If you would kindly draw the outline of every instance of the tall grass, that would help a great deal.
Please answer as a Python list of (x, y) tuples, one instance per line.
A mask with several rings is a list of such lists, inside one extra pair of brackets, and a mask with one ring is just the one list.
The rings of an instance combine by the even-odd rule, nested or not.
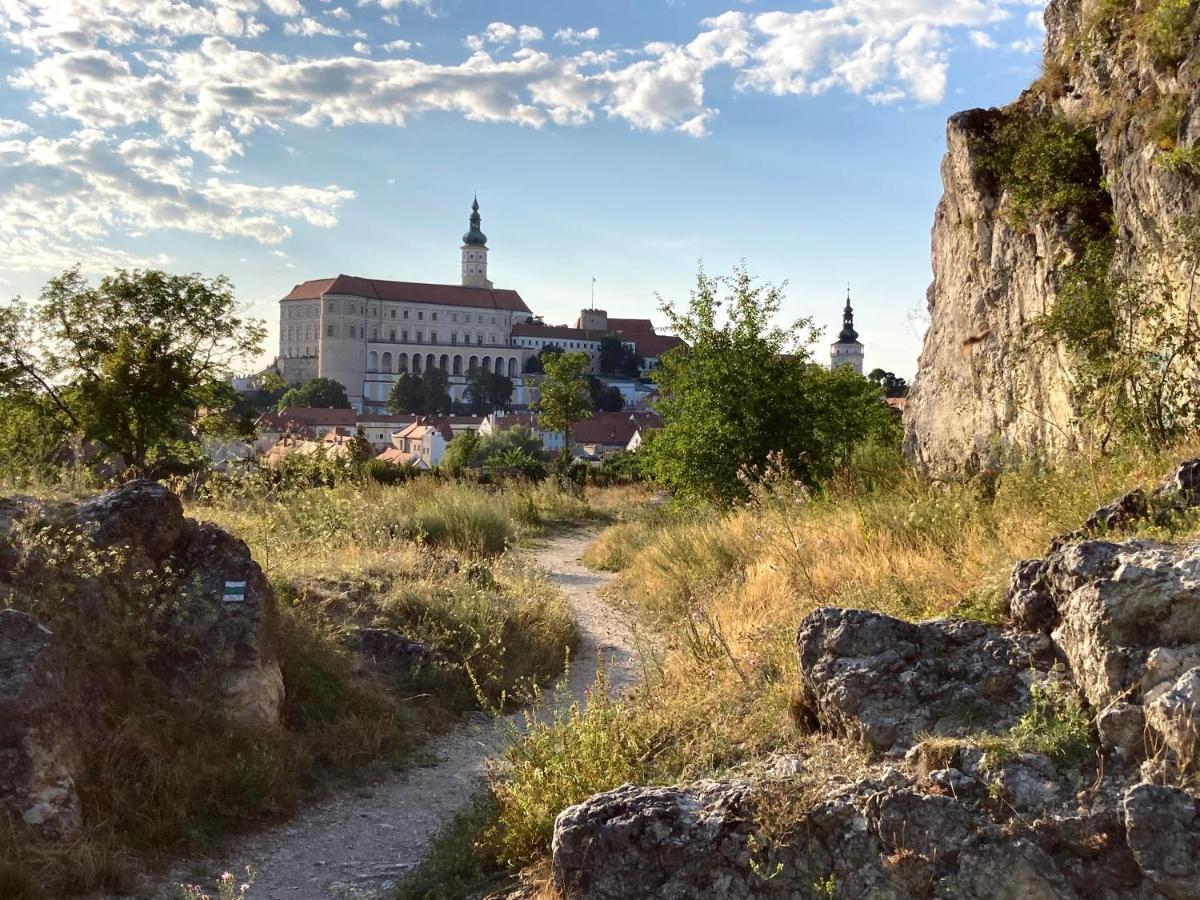
[[(824, 776), (861, 769), (862, 755), (844, 743), (798, 733), (790, 724), (789, 708), (798, 679), (795, 639), (797, 625), (807, 612), (822, 606), (858, 607), (909, 619), (954, 615), (1004, 621), (1005, 591), (1014, 561), (1044, 552), (1050, 537), (1078, 527), (1092, 510), (1135, 486), (1156, 484), (1180, 459), (1197, 454), (1195, 443), (1158, 454), (1134, 452), (1052, 469), (1028, 465), (986, 483), (938, 485), (923, 479), (896, 461), (846, 471), (822, 492), (812, 493), (779, 471), (755, 488), (748, 503), (722, 515), (710, 510), (657, 514), (621, 523), (603, 533), (585, 557), (592, 565), (620, 570), (611, 595), (656, 625), (666, 645), (661, 671), (634, 695), (570, 714), (531, 734), (510, 751), (511, 766), (494, 788), (498, 813), (487, 835), (501, 858), (511, 865), (533, 865), (547, 853), (553, 818), (562, 808), (623, 780), (673, 781), (718, 774), (775, 751), (800, 752)], [(1172, 527), (1185, 534), (1197, 529), (1196, 519), (1184, 517)], [(1037, 745), (1036, 736), (1021, 735), (1022, 746)]]

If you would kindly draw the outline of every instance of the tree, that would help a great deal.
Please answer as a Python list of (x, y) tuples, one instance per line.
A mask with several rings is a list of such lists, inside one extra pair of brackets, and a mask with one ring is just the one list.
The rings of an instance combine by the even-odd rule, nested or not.
[(290, 388), (278, 400), (278, 409), (282, 410), (287, 407), (303, 407), (349, 409), (351, 405), (344, 386), (335, 380), (322, 377), (318, 377)]
[(446, 372), (440, 368), (427, 368), (422, 377), (423, 381), (422, 388), (424, 396), (425, 412), (432, 415), (448, 415), (452, 411), (453, 403), (449, 390), (449, 378)]
[(662, 309), (685, 344), (665, 356), (656, 374), (661, 393), (657, 406), (665, 425), (641, 451), (649, 472), (685, 499), (729, 502), (747, 493), (742, 472), (766, 466), (769, 454), (777, 453), (802, 480), (813, 484), (828, 476), (855, 442), (879, 439), (881, 428), (891, 428), (883, 437), (894, 441), (896, 424), (882, 401), (880, 389), (850, 369), (831, 372), (812, 362), (810, 348), (820, 334), (808, 317), (781, 327), (774, 323), (783, 299), (779, 287), (756, 285), (744, 266), (737, 267), (732, 276), (711, 278), (701, 269), (686, 309), (664, 302)]
[(589, 377), (588, 382), (591, 401), (593, 410), (598, 411), (614, 412), (622, 410), (625, 405), (624, 398), (618, 388), (604, 385), (598, 378)]
[(599, 362), (601, 373), (605, 375), (616, 375), (633, 378), (638, 376), (642, 367), (642, 361), (635, 351), (624, 344), (619, 336), (613, 335), (607, 335), (601, 339), (599, 349)]
[(587, 374), (591, 366), (590, 356), (585, 352), (543, 354), (543, 364), (546, 374), (541, 386), (540, 397), (535, 406), (539, 426), (545, 430), (563, 432), (565, 438), (564, 455), (569, 456), (572, 448), (571, 429), (575, 423), (587, 417), (592, 410)]
[(410, 414), (420, 414), (424, 412), (424, 394), (421, 376), (409, 373), (404, 373), (396, 380), (389, 395), (388, 406), (390, 412), (397, 415)]
[(480, 435), (476, 431), (470, 430), (455, 435), (448, 445), (438, 465), (455, 476), (461, 475), (464, 469), (469, 465), (481, 441)]
[(542, 374), (544, 371), (540, 357), (541, 356), (536, 355), (528, 357), (523, 366), (523, 374)]
[(546, 455), (542, 442), (532, 429), (522, 426), (515, 426), (507, 429), (489, 434), (478, 440), (469, 458), (470, 465), (479, 466), (492, 457), (506, 454), (511, 449), (541, 461), (545, 459)]
[(92, 287), (76, 267), (49, 281), (34, 303), (18, 298), (0, 313), (0, 392), (34, 398), (51, 420), (46, 426), (102, 443), (142, 470), (151, 456), (191, 437), (191, 425), (205, 415), (222, 413), (232, 394), (221, 390), (232, 376), (232, 364), (260, 353), (266, 330), (260, 321), (241, 316), (229, 280), (221, 276), (209, 280), (199, 275), (173, 275), (157, 270), (117, 270)]
[(868, 379), (881, 387), (886, 397), (891, 398), (906, 397), (909, 389), (908, 382), (904, 378), (879, 368), (875, 368), (867, 375)]
[(483, 415), (498, 409), (506, 409), (510, 405), (514, 386), (511, 379), (501, 374), (489, 372), (473, 366), (468, 372), (466, 378), (466, 394), (469, 401), (470, 410), (473, 415)]

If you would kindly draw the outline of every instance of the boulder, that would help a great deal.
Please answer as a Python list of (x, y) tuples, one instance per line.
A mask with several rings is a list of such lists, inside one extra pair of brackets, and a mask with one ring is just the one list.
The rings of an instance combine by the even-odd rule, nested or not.
[(625, 900), (629, 898), (710, 898), (728, 900), (789, 895), (773, 888), (770, 881), (754, 870), (750, 846), (752, 795), (746, 784), (703, 782), (681, 787), (637, 787), (628, 785), (597, 795), (560, 813), (555, 822), (552, 845), (553, 880), (561, 895), (576, 900)]
[(437, 665), (443, 661), (441, 654), (429, 643), (408, 638), (395, 629), (360, 627), (345, 635), (345, 644), (356, 656), (374, 666), (395, 674), (408, 674), (429, 666)]
[(176, 689), (201, 679), (212, 679), (222, 696), (225, 712), (229, 719), (245, 726), (271, 728), (280, 724), (285, 694), (280, 662), (277, 608), (273, 590), (245, 544), (212, 524), (199, 524), (184, 545), (177, 548), (182, 604), (166, 626), (172, 637), (168, 647), (187, 649), (183, 655), (167, 650), (160, 664)]
[(1130, 789), (1124, 799), (1125, 826), (1128, 844), (1144, 876), (1162, 896), (1175, 900), (1200, 900), (1200, 800), (1179, 789), (1162, 785), (1141, 784)]
[(12, 609), (0, 610), (0, 807), (47, 839), (68, 838), (81, 828), (80, 802), (75, 783), (80, 764), (77, 739), (71, 727), (78, 717), (71, 714), (65, 686), (63, 662), (50, 632), (25, 613)]
[(175, 494), (157, 482), (139, 479), (80, 502), (71, 519), (100, 547), (122, 547), (143, 552), (150, 561), (157, 563), (169, 558), (195, 527), (195, 523), (183, 517), (181, 501)]
[(918, 735), (961, 736), (982, 731), (1001, 732), (1012, 726), (1028, 708), (1034, 673), (1047, 674), (1054, 662), (1053, 646), (1045, 636), (1017, 633), (976, 621), (942, 620), (913, 624), (872, 612), (826, 608), (814, 611), (804, 618), (797, 633), (801, 678), (797, 709), (810, 725), (858, 740), (874, 750), (901, 755), (919, 741)]

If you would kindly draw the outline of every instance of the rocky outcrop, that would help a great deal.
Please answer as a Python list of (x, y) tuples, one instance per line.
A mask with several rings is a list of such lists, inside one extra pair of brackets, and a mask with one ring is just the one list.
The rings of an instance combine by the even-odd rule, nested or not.
[[(1015, 103), (1001, 110), (972, 110), (952, 116), (947, 127), (947, 151), (941, 168), (944, 190), (931, 231), (934, 278), (927, 297), (930, 322), (905, 414), (907, 453), (935, 476), (957, 476), (993, 468), (1016, 456), (1061, 455), (1085, 444), (1089, 438), (1079, 420), (1072, 361), (1062, 348), (1029, 340), (1029, 324), (1056, 306), (1065, 268), (1081, 257), (1085, 235), (1107, 235), (1110, 217), (1118, 237), (1118, 258), (1182, 285), (1188, 283), (1186, 263), (1165, 252), (1182, 219), (1200, 213), (1200, 166), (1164, 166), (1161, 159), (1173, 143), (1186, 150), (1200, 145), (1200, 42), (1183, 40), (1177, 57), (1167, 58), (1148, 47), (1143, 27), (1147, 3), (1125, 16), (1128, 4), (1107, 4), (1107, 23), (1096, 0), (1051, 0), (1045, 14), (1047, 32), (1043, 78)], [(989, 171), (990, 136), (1003, 119), (1031, 120), (1055, 115), (1096, 134), (1087, 190), (1106, 192), (1102, 202), (1023, 220), (1009, 191)]]
[(51, 633), (28, 615), (13, 609), (0, 610), (0, 807), (46, 838), (64, 838), (76, 833), (81, 825), (80, 803), (76, 784), (80, 763), (71, 705), (64, 682), (64, 661)]
[(944, 620), (915, 624), (860, 610), (822, 609), (809, 614), (799, 626), (797, 641), (802, 674), (798, 709), (815, 726), (835, 734), (852, 737), (873, 750), (902, 754), (919, 741), (919, 735), (962, 736), (984, 727), (1000, 730), (1009, 729), (1028, 708), (1031, 682), (1039, 671), (1044, 680), (1055, 659), (1051, 641), (1039, 635), (1013, 633), (977, 621)]
[[(793, 708), (803, 727), (865, 746), (875, 758), (865, 777), (804, 781), (805, 759), (790, 765), (770, 764), (732, 780), (662, 787), (622, 786), (563, 811), (554, 824), (553, 871), (556, 887), (572, 900), (617, 900), (621, 898), (937, 898), (1083, 900), (1200, 900), (1200, 801), (1195, 790), (1200, 761), (1200, 544), (1166, 544), (1145, 540), (1068, 540), (1064, 535), (1044, 558), (1017, 564), (1009, 599), (1016, 629), (957, 619), (909, 623), (861, 610), (819, 609), (804, 617), (797, 632), (800, 681)], [(1190, 462), (1171, 479), (1170, 490), (1111, 505), (1084, 530), (1105, 530), (1195, 501)]]
[[(23, 498), (0, 503), (0, 588), (17, 608), (36, 595), (26, 608), (53, 621), (56, 614), (73, 623), (75, 640), (128, 640), (124, 630), (134, 624), (145, 651), (144, 662), (161, 686), (163, 702), (185, 697), (213, 704), (228, 721), (246, 728), (271, 729), (280, 726), (284, 697), (276, 602), (270, 585), (244, 543), (216, 527), (185, 518), (178, 498), (156, 482), (136, 481), (77, 504), (46, 503)], [(91, 696), (89, 673), (79, 659), (78, 647), (67, 646), (27, 611), (0, 609), (0, 806), (46, 838), (66, 838), (81, 827), (77, 785), (89, 753), (104, 745), (103, 697)]]

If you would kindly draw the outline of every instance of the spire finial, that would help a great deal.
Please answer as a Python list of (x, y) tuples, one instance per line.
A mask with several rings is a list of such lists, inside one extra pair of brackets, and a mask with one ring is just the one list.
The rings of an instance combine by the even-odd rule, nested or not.
[(482, 245), (486, 244), (486, 237), (481, 230), (481, 217), (479, 211), (479, 206), (476, 193), (471, 208), (472, 211), (469, 220), (469, 230), (463, 237), (464, 244), (471, 245)]

